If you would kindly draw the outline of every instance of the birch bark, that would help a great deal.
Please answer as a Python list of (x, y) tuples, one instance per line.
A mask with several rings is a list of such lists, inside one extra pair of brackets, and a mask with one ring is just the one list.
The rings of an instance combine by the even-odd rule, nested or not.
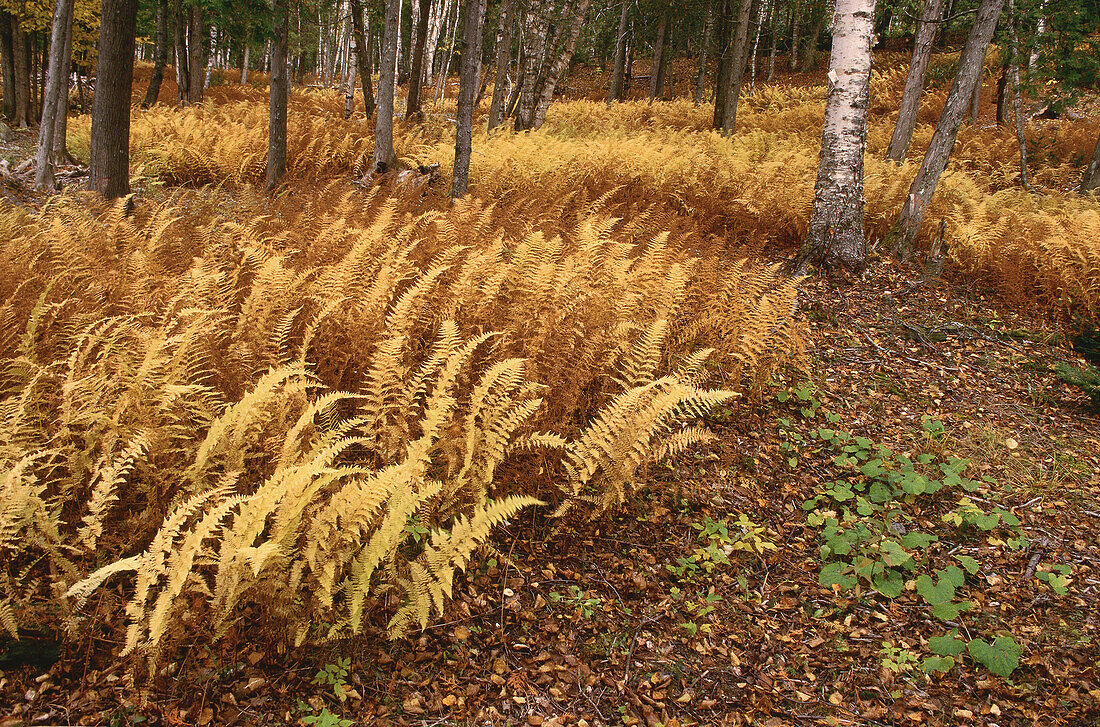
[(837, 0), (835, 14), (825, 118), (813, 209), (802, 255), (803, 261), (818, 261), (830, 273), (861, 271), (866, 266), (867, 248), (864, 236), (863, 197), (864, 155), (865, 147), (875, 0)]

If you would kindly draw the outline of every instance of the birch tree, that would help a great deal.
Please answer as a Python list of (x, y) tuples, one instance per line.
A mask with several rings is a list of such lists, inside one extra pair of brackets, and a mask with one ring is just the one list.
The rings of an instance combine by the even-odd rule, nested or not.
[(466, 0), (466, 9), (464, 26), (459, 95), (457, 107), (455, 159), (453, 176), (452, 197), (459, 198), (466, 194), (468, 187), (468, 176), (472, 146), (472, 120), (478, 88), (482, 33), (482, 18), (485, 0)]
[(866, 264), (867, 250), (864, 234), (863, 197), (864, 158), (869, 90), (872, 60), (871, 52), (874, 18), (875, 0), (837, 0), (835, 9), (828, 92), (822, 141), (812, 214), (801, 257), (804, 264), (810, 261), (820, 262), (829, 273), (861, 271)]
[(514, 0), (504, 0), (501, 7), (500, 26), (497, 37), (496, 66), (493, 94), (488, 115), (487, 128), (491, 130), (501, 125), (503, 120), (508, 75), (511, 64), (512, 29), (514, 25)]
[(287, 134), (287, 113), (289, 82), (288, 53), (289, 19), (288, 0), (275, 0), (274, 6), (273, 27), (274, 35), (271, 52), (271, 68), (269, 90), (269, 136), (265, 187), (269, 191), (275, 188), (284, 175), (286, 166)]
[(920, 17), (917, 22), (917, 29), (911, 61), (899, 109), (898, 117), (887, 152), (887, 159), (900, 163), (906, 156), (916, 123), (920, 100), (933, 45), (939, 29), (939, 23), (942, 16), (944, 0), (924, 0)]
[(1080, 189), (1080, 194), (1086, 194), (1100, 190), (1100, 138), (1098, 138), (1091, 160), (1084, 173)]
[(979, 80), (985, 55), (1002, 10), (1004, 0), (982, 0), (960, 57), (959, 68), (920, 168), (913, 182), (899, 218), (888, 235), (885, 243), (904, 259), (911, 253), (928, 207), (954, 146), (960, 126), (967, 111)]

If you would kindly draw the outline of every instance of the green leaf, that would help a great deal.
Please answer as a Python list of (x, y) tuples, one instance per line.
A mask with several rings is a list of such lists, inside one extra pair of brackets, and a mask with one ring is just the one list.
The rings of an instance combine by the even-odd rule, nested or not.
[(872, 581), (873, 587), (884, 596), (888, 598), (896, 598), (901, 594), (904, 588), (904, 579), (901, 572), (891, 568), (875, 575)]
[(837, 583), (843, 591), (849, 589), (857, 585), (857, 578), (848, 572), (849, 564), (841, 562), (837, 562), (828, 564), (822, 568), (818, 580), (820, 585), (825, 586), (831, 586)]
[(934, 605), (932, 609), (932, 613), (935, 617), (945, 621), (953, 621), (958, 618), (960, 612), (969, 611), (973, 605), (970, 601), (953, 602), (953, 601)]
[(868, 492), (868, 496), (871, 501), (876, 503), (881, 504), (891, 501), (893, 498), (893, 494), (890, 488), (881, 482), (877, 481), (871, 484)]
[(921, 574), (916, 580), (916, 592), (924, 598), (927, 603), (934, 606), (952, 601), (955, 595), (956, 586), (946, 578), (942, 578), (935, 582), (927, 575)]
[(962, 555), (956, 555), (955, 557), (970, 575), (976, 574), (979, 569), (979, 564), (973, 557)]
[(955, 637), (953, 632), (947, 635), (934, 637), (929, 638), (929, 648), (935, 654), (941, 656), (956, 656), (960, 654), (965, 650), (966, 646), (964, 641)]
[(945, 673), (955, 666), (955, 659), (950, 656), (942, 657), (935, 656), (933, 657), (927, 657), (923, 660), (921, 668), (924, 673)]
[(932, 543), (938, 541), (938, 537), (934, 535), (917, 531), (913, 531), (901, 536), (900, 541), (903, 546), (907, 548), (912, 548), (921, 549), (925, 548)]
[(985, 666), (992, 673), (1002, 677), (1008, 677), (1019, 665), (1019, 659), (1024, 649), (1010, 636), (1003, 636), (995, 639), (991, 644), (982, 639), (975, 639), (969, 642), (967, 649), (970, 655), (978, 662)]
[(886, 565), (893, 567), (902, 566), (912, 562), (912, 557), (897, 541), (889, 540), (884, 540), (880, 545), (880, 553)]

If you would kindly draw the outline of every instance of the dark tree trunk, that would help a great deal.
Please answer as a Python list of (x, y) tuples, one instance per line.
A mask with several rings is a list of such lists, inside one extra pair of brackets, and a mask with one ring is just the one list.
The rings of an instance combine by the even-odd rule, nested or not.
[(269, 89), (269, 134), (265, 187), (269, 192), (278, 185), (285, 173), (287, 152), (287, 115), (289, 80), (288, 55), (289, 15), (288, 0), (276, 0), (273, 9), (273, 33), (274, 37), (271, 53), (271, 67)]
[(760, 0), (740, 0), (736, 27), (734, 33), (734, 39), (731, 47), (728, 76), (728, 86), (724, 95), (720, 127), (725, 135), (732, 134), (735, 126), (738, 101), (748, 57), (749, 45), (748, 41), (752, 18), (759, 10)]
[(12, 31), (12, 16), (0, 9), (0, 67), (2, 71), (3, 88), (4, 92), (3, 99), (3, 115), (14, 123), (16, 111), (15, 96), (14, 90), (16, 85), (14, 59), (14, 47)]
[(167, 17), (168, 13), (167, 0), (158, 0), (156, 12), (156, 27), (154, 64), (151, 75), (149, 85), (142, 103), (143, 108), (147, 108), (157, 102), (167, 59), (168, 44), (167, 31)]
[(61, 78), (64, 71), (65, 42), (68, 35), (68, 27), (72, 22), (74, 0), (57, 0), (51, 24), (51, 34), (46, 87), (43, 93), (43, 109), (39, 127), (38, 145), (36, 152), (36, 170), (34, 184), (35, 188), (42, 191), (53, 191), (55, 184), (53, 162), (54, 134), (57, 127), (57, 116), (67, 113), (67, 108), (62, 107), (61, 98), (63, 93), (67, 96), (68, 85), (67, 78)]
[(1091, 160), (1083, 175), (1082, 182), (1080, 188), (1080, 193), (1085, 194), (1100, 190), (1100, 138), (1098, 138)]
[(706, 69), (708, 54), (714, 23), (714, 15), (715, 11), (714, 2), (708, 3), (703, 29), (699, 52), (699, 59), (694, 98), (695, 106), (701, 105), (706, 75)]
[(377, 172), (382, 173), (391, 169), (395, 161), (393, 142), (394, 97), (396, 71), (399, 15), (399, 0), (385, 0), (385, 14), (380, 62), (380, 77), (377, 98), (377, 115), (375, 133), (374, 165)]
[(661, 93), (665, 70), (666, 53), (666, 40), (668, 32), (669, 12), (666, 7), (661, 13), (658, 23), (654, 47), (654, 54), (650, 77), (649, 100), (651, 102), (658, 98)]
[(625, 96), (624, 87), (626, 71), (626, 62), (627, 40), (629, 24), (629, 12), (633, 0), (623, 0), (616, 37), (612, 76), (607, 103), (624, 100)]
[(910, 66), (899, 110), (898, 119), (887, 152), (887, 159), (900, 163), (905, 158), (917, 120), (917, 114), (927, 69), (943, 9), (943, 0), (925, 0), (917, 26)]
[(458, 98), (454, 172), (451, 196), (458, 199), (467, 193), (469, 168), (472, 148), (472, 122), (479, 79), (479, 66), (482, 42), (482, 18), (485, 0), (466, 0), (466, 9), (461, 53), (462, 63)]
[(12, 94), (14, 101), (13, 125), (26, 129), (33, 122), (31, 106), (30, 60), (28, 39), (17, 16), (9, 15), (13, 47), (13, 65), (14, 81)]
[(775, 67), (777, 51), (778, 30), (779, 26), (778, 21), (778, 14), (776, 11), (775, 0), (773, 0), (772, 10), (769, 22), (769, 41), (766, 83), (772, 83), (775, 78)]
[(735, 19), (731, 17), (735, 6), (735, 0), (717, 0), (717, 14), (716, 35), (718, 39), (717, 56), (717, 67), (714, 84), (714, 110), (712, 120), (712, 126), (716, 129), (722, 129), (725, 107), (725, 100), (728, 89), (730, 75), (734, 25)]
[(1007, 91), (1010, 84), (1010, 70), (1007, 57), (1005, 62), (1002, 67), (1002, 72), (997, 81), (995, 101), (996, 105), (995, 120), (996, 124), (1000, 126), (1008, 124), (1008, 117), (1011, 94)]
[(911, 253), (931, 199), (953, 149), (959, 129), (979, 80), (980, 70), (1005, 0), (982, 0), (960, 57), (959, 68), (919, 171), (911, 186), (900, 216), (887, 237), (887, 245), (904, 258)]
[(187, 49), (188, 21), (188, 12), (181, 4), (181, 0), (173, 0), (173, 11), (174, 65), (178, 91), (177, 100), (180, 104), (188, 103), (190, 82), (189, 67), (189, 58)]
[(506, 99), (506, 81), (511, 63), (512, 29), (514, 25), (514, 0), (504, 0), (502, 5), (496, 52), (496, 66), (493, 95), (488, 116), (487, 129), (492, 130), (502, 124)]
[(364, 28), (363, 12), (360, 0), (350, 0), (350, 9), (352, 16), (353, 29), (356, 51), (356, 61), (361, 81), (365, 112), (368, 118), (374, 115), (375, 109), (375, 103), (371, 77), (371, 59), (370, 48)]
[(204, 86), (203, 65), (204, 56), (202, 51), (203, 41), (203, 20), (201, 7), (191, 6), (189, 13), (189, 20), (187, 30), (187, 53), (189, 82), (188, 91), (188, 102), (193, 104), (202, 102)]
[(136, 21), (138, 0), (103, 0), (98, 45), (98, 61), (92, 114), (89, 177), (89, 188), (110, 199), (129, 194), (128, 162), (129, 154), (130, 103), (133, 70)]
[(432, 0), (418, 0), (419, 16), (419, 22), (416, 28), (415, 39), (410, 66), (409, 87), (407, 98), (406, 120), (421, 117), (421, 95), (424, 78), (423, 64), (425, 53)]
[(977, 70), (978, 74), (977, 81), (970, 99), (969, 120), (970, 124), (976, 124), (978, 120), (980, 111), (980, 104), (982, 87), (984, 76), (984, 57), (982, 64)]

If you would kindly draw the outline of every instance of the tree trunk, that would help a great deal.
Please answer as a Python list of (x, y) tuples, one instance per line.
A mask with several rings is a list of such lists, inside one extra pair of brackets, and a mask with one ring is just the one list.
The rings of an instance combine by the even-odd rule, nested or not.
[(666, 39), (668, 31), (669, 12), (666, 6), (661, 13), (658, 23), (654, 47), (654, 55), (652, 63), (650, 78), (649, 99), (651, 103), (660, 96), (665, 71)]
[(14, 45), (12, 33), (12, 16), (0, 8), (0, 68), (2, 68), (3, 96), (3, 115), (14, 123), (16, 110), (14, 89), (16, 85), (14, 61)]
[(168, 41), (167, 34), (167, 17), (168, 13), (167, 0), (158, 0), (156, 11), (156, 29), (154, 59), (154, 64), (151, 75), (149, 85), (142, 103), (142, 108), (147, 108), (156, 103), (164, 75), (164, 69), (167, 62)]
[(421, 117), (421, 95), (424, 76), (423, 65), (428, 32), (428, 24), (432, 0), (418, 0), (419, 16), (420, 21), (416, 27), (415, 40), (410, 68), (409, 87), (407, 98), (406, 120)]
[(13, 63), (14, 83), (12, 93), (14, 101), (14, 114), (12, 118), (13, 125), (19, 128), (26, 128), (32, 123), (30, 69), (27, 37), (17, 16), (9, 14), (13, 52)]
[(699, 61), (694, 98), (694, 103), (697, 107), (702, 102), (703, 90), (705, 82), (707, 58), (714, 22), (714, 2), (710, 2), (707, 7), (702, 36), (700, 44)]
[(791, 17), (790, 40), (789, 71), (793, 73), (798, 70), (799, 48), (801, 27), (800, 24), (801, 17), (799, 12), (802, 7), (802, 0), (791, 0)]
[(246, 40), (243, 47), (240, 80), (240, 85), (247, 85), (250, 59), (250, 43)]
[(436, 101), (437, 103), (446, 96), (446, 83), (449, 77), (455, 49), (457, 33), (460, 16), (460, 3), (456, 0), (453, 4), (455, 9), (455, 13), (454, 20), (451, 27), (451, 39), (445, 61), (442, 65), (438, 77), (438, 83), (436, 91)]
[(89, 188), (110, 200), (130, 192), (128, 173), (129, 148), (130, 106), (138, 0), (103, 0), (98, 43), (98, 59), (92, 115), (89, 175)]
[(468, 177), (472, 145), (472, 122), (479, 80), (479, 64), (481, 56), (482, 36), (482, 18), (485, 0), (466, 0), (466, 8), (462, 52), (462, 64), (457, 108), (455, 156), (453, 183), (451, 194), (453, 198), (463, 197), (468, 191)]
[(59, 106), (54, 124), (52, 157), (54, 165), (69, 163), (70, 157), (67, 147), (67, 125), (69, 106), (69, 81), (71, 70), (71, 65), (73, 30), (73, 17), (75, 7), (70, 9), (70, 16), (66, 28), (61, 76), (62, 82), (59, 92)]
[(771, 84), (775, 78), (775, 67), (777, 51), (778, 27), (778, 23), (777, 0), (773, 0), (772, 5), (772, 11), (769, 26), (769, 43), (767, 69), (767, 73), (765, 83)]
[(287, 116), (289, 79), (288, 57), (289, 15), (288, 0), (275, 0), (273, 11), (273, 32), (274, 38), (271, 54), (271, 68), (269, 90), (269, 134), (265, 187), (269, 192), (276, 187), (285, 173), (287, 152)]
[(959, 68), (942, 113), (899, 218), (887, 237), (888, 248), (892, 247), (900, 257), (906, 258), (912, 251), (924, 217), (940, 177), (945, 169), (956, 139), (958, 131), (979, 79), (979, 73), (1005, 0), (982, 0), (960, 57)]
[(395, 90), (398, 31), (399, 17), (398, 13), (400, 0), (385, 0), (385, 13), (380, 64), (380, 76), (377, 97), (377, 114), (375, 140), (374, 161), (376, 172), (383, 173), (391, 169), (395, 161), (393, 142), (394, 97)]
[(1027, 146), (1025, 137), (1020, 84), (1020, 53), (1015, 14), (1015, 0), (1007, 0), (1008, 14), (1009, 46), (1009, 56), (1008, 63), (1012, 113), (1014, 118), (1014, 124), (1020, 156), (1020, 163), (1021, 185), (1030, 192), (1036, 192), (1029, 179)]
[(541, 0), (533, 0), (526, 21), (528, 42), (524, 59), (523, 78), (514, 125), (515, 130), (519, 131), (531, 129), (534, 124), (534, 112), (537, 101), (537, 93), (542, 60), (547, 48), (547, 37), (549, 29), (549, 17), (550, 8)]
[(355, 49), (356, 61), (361, 82), (365, 113), (368, 118), (374, 115), (375, 109), (374, 94), (372, 88), (370, 51), (364, 28), (363, 12), (360, 0), (350, 0), (350, 9), (352, 17), (352, 24), (355, 41)]
[(806, 73), (813, 71), (816, 66), (817, 60), (817, 47), (819, 43), (821, 34), (826, 18), (826, 10), (823, 4), (821, 5), (816, 5), (811, 9), (816, 15), (811, 25), (810, 33), (807, 37), (802, 57), (801, 72)]
[(1010, 81), (1010, 64), (1007, 55), (1005, 61), (1002, 67), (1002, 71), (996, 85), (995, 102), (996, 107), (995, 112), (995, 121), (998, 126), (1007, 125), (1008, 119), (1011, 95), (1009, 91)]
[(1100, 138), (1098, 138), (1091, 160), (1084, 172), (1080, 189), (1080, 194), (1087, 194), (1095, 191), (1100, 190)]
[(865, 268), (867, 252), (863, 223), (863, 176), (875, 0), (837, 0), (835, 13), (829, 76), (830, 80), (814, 202), (808, 233), (803, 248), (803, 259), (819, 261), (830, 274), (841, 271), (858, 272)]
[(51, 24), (50, 45), (46, 86), (43, 95), (43, 108), (40, 120), (38, 142), (36, 153), (36, 169), (34, 185), (37, 190), (53, 192), (55, 183), (53, 161), (54, 134), (57, 127), (57, 116), (68, 112), (62, 108), (61, 99), (63, 93), (67, 94), (68, 87), (67, 78), (63, 79), (65, 47), (68, 26), (72, 23), (74, 0), (57, 0)]
[(760, 0), (741, 0), (738, 14), (737, 23), (730, 55), (729, 82), (723, 102), (721, 125), (722, 132), (726, 135), (732, 134), (735, 126), (738, 101), (747, 61), (751, 18), (759, 11)]
[(425, 84), (430, 87), (435, 76), (435, 62), (440, 38), (444, 31), (447, 19), (450, 15), (450, 10), (455, 0), (445, 0), (433, 4), (426, 48), (425, 69)]
[(571, 27), (568, 35), (554, 62), (546, 76), (542, 79), (540, 91), (535, 109), (532, 128), (538, 129), (543, 123), (558, 82), (571, 61), (585, 21), (590, 0), (579, 0), (572, 6), (571, 19), (568, 14), (563, 14), (562, 22), (571, 21)]
[(190, 82), (187, 46), (188, 12), (182, 7), (181, 0), (174, 0), (173, 7), (173, 27), (175, 53), (174, 64), (178, 92), (177, 103), (184, 104), (188, 103)]
[(923, 91), (925, 77), (943, 9), (943, 0), (924, 0), (920, 17), (917, 23), (917, 29), (911, 61), (899, 109), (898, 119), (886, 154), (887, 159), (900, 163), (904, 160), (915, 128), (920, 99)]
[(714, 83), (714, 108), (712, 120), (712, 126), (716, 129), (721, 129), (726, 108), (725, 100), (728, 90), (732, 64), (733, 37), (736, 29), (734, 25), (735, 19), (731, 18), (734, 6), (734, 0), (717, 0), (717, 26), (716, 31), (718, 40), (717, 57), (717, 66)]
[(513, 14), (514, 0), (504, 0), (501, 8), (500, 25), (497, 38), (496, 57), (496, 65), (493, 95), (488, 116), (487, 129), (491, 130), (503, 124), (503, 113), (506, 100), (506, 81), (511, 63), (512, 29), (514, 25), (514, 18)]
[(977, 70), (977, 81), (975, 85), (970, 99), (969, 116), (969, 123), (976, 124), (979, 118), (981, 94), (984, 75), (984, 57), (982, 58), (982, 64)]
[(617, 32), (611, 83), (608, 98), (608, 103), (624, 100), (625, 95), (624, 90), (627, 41), (629, 22), (629, 12), (633, 0), (623, 0)]
[(1027, 70), (1028, 74), (1032, 73), (1038, 64), (1040, 57), (1041, 40), (1046, 31), (1046, 12), (1047, 0), (1040, 0), (1038, 8), (1039, 16), (1037, 22), (1035, 35), (1033, 39), (1033, 47), (1028, 59)]
[(189, 84), (188, 89), (188, 102), (192, 104), (201, 103), (204, 89), (202, 41), (203, 37), (203, 23), (201, 7), (192, 6), (189, 11), (189, 21), (187, 29), (187, 51)]

